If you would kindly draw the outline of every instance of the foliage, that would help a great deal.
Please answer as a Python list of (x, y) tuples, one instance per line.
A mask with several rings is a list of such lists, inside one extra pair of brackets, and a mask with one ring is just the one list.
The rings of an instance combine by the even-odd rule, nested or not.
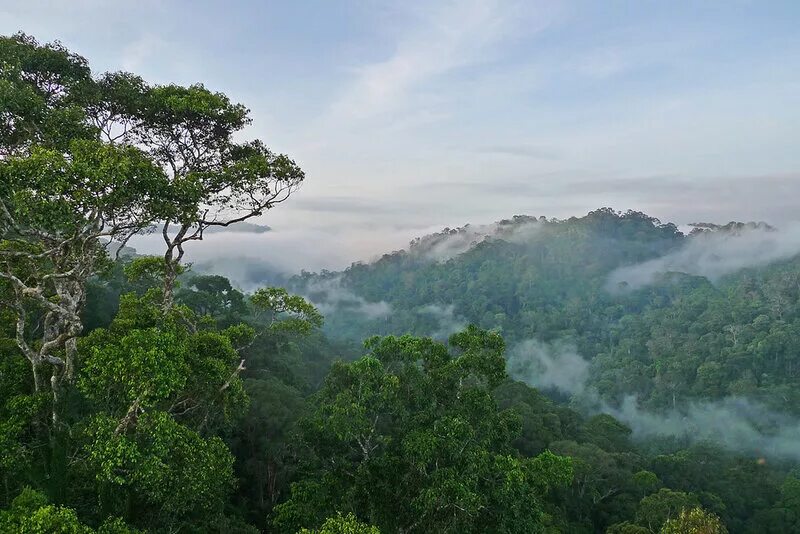
[(301, 529), (298, 534), (380, 534), (380, 531), (376, 527), (367, 525), (358, 521), (351, 512), (345, 516), (339, 514), (334, 517), (328, 518), (318, 530)]
[[(371, 320), (358, 310), (341, 307), (327, 319), (326, 332), (333, 336), (359, 340), (375, 333), (431, 335), (442, 327), (423, 310), (432, 304), (452, 306), (452, 315), (461, 322), (501, 331), (510, 346), (527, 339), (572, 344), (592, 365), (588, 385), (596, 388), (604, 400), (614, 405), (628, 395), (636, 395), (644, 409), (661, 410), (685, 405), (696, 399), (718, 399), (732, 395), (749, 397), (781, 411), (798, 413), (800, 384), (794, 340), (800, 330), (800, 274), (796, 258), (758, 269), (744, 269), (712, 283), (703, 277), (674, 273), (638, 290), (617, 291), (607, 285), (614, 269), (656, 258), (689, 243), (694, 237), (682, 235), (675, 227), (638, 212), (617, 213), (605, 208), (565, 220), (519, 217), (497, 223), (497, 232), (468, 246), (458, 239), (469, 227), (422, 238), (407, 250), (385, 255), (375, 262), (355, 264), (341, 273), (302, 274), (291, 281), (291, 289), (321, 304), (332, 298), (328, 288), (334, 280), (357, 298), (390, 305), (392, 314)], [(451, 241), (461, 247), (444, 248)]]
[[(261, 141), (235, 142), (232, 137), (250, 123), (247, 108), (201, 86), (151, 85), (129, 72), (93, 75), (86, 60), (57, 43), (43, 44), (24, 34), (0, 38), (0, 381), (0, 475), (3, 481), (4, 532), (128, 532), (123, 520), (152, 531), (253, 532), (228, 504), (235, 486), (234, 459), (224, 439), (248, 406), (241, 374), (246, 371), (244, 351), (260, 332), (311, 333), (323, 320), (314, 307), (282, 290), (262, 292), (275, 298), (249, 301), (222, 277), (194, 276), (175, 301), (186, 242), (202, 239), (206, 227), (225, 227), (260, 215), (288, 198), (305, 176), (289, 157), (271, 152)], [(134, 235), (152, 231), (159, 224), (165, 247), (163, 255), (114, 262)], [(29, 485), (44, 493), (28, 491), (12, 502), (14, 494)], [(265, 311), (270, 316), (268, 324), (257, 316)]]
[(481, 532), (490, 527), (496, 532), (530, 532), (543, 530), (547, 520), (542, 501), (552, 489), (567, 484), (571, 476), (570, 461), (546, 452), (534, 458), (520, 458), (509, 445), (519, 430), (519, 420), (513, 412), (499, 410), (490, 392), (504, 378), (503, 341), (498, 335), (471, 327), (450, 339), (451, 352), (445, 345), (425, 338), (401, 337), (372, 338), (366, 344), (370, 354), (350, 364), (336, 363), (316, 399), (314, 411), (302, 424), (302, 442), (311, 452), (309, 477), (293, 485), (290, 500), (276, 507), (275, 522), (282, 530), (292, 532), (302, 525), (319, 523), (335, 509), (349, 511), (386, 531), (398, 528), (411, 532)]
[(701, 508), (697, 507), (689, 510), (683, 510), (677, 518), (667, 520), (659, 532), (662, 534), (727, 534), (727, 530), (718, 517), (713, 514), (707, 512)]
[(139, 534), (137, 530), (131, 528), (118, 518), (109, 518), (96, 530), (80, 522), (74, 510), (60, 506), (56, 506), (48, 503), (44, 495), (29, 488), (24, 488), (20, 494), (15, 498), (8, 510), (0, 511), (0, 532), (16, 532), (30, 534)]
[[(651, 412), (677, 409), (695, 402), (742, 395), (784, 412), (800, 414), (800, 271), (797, 257), (715, 279), (670, 272), (641, 289), (608, 285), (614, 269), (660, 257), (709, 232), (740, 232), (748, 225), (705, 226), (688, 236), (644, 213), (603, 208), (565, 220), (519, 216), (497, 223), (484, 235), (469, 226), (418, 238), (405, 250), (336, 273), (300, 274), (285, 288), (263, 288), (248, 295), (216, 273), (194, 272), (183, 263), (186, 245), (210, 232), (258, 217), (289, 198), (306, 176), (289, 157), (271, 152), (261, 141), (238, 141), (250, 121), (246, 107), (202, 86), (153, 85), (131, 73), (92, 74), (86, 60), (57, 43), (43, 44), (21, 33), (0, 42), (0, 531), (37, 533), (234, 532), (268, 531), (373, 534), (380, 532), (565, 532), (586, 533), (705, 532), (778, 533), (800, 531), (800, 485), (796, 463), (766, 454), (760, 459), (682, 440), (645, 440), (608, 414), (587, 413), (558, 390), (538, 391), (507, 376), (505, 348), (529, 339), (570, 344), (590, 362), (587, 384), (600, 406), (615, 406), (632, 394)], [(164, 250), (144, 258), (125, 245), (133, 235), (160, 230)], [(792, 421), (788, 416), (758, 422), (767, 435)], [(324, 320), (313, 302), (326, 303), (331, 311)], [(388, 313), (366, 313), (375, 302)], [(365, 356), (355, 344), (368, 337)]]

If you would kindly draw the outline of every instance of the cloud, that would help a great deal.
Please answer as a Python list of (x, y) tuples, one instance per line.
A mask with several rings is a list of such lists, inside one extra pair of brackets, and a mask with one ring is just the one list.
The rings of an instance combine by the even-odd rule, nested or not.
[(691, 236), (683, 247), (664, 256), (638, 264), (619, 268), (609, 275), (607, 289), (616, 290), (623, 284), (629, 289), (635, 289), (650, 285), (657, 281), (660, 275), (665, 273), (676, 272), (705, 277), (714, 282), (724, 276), (745, 268), (762, 266), (800, 254), (800, 225), (792, 225), (783, 230), (775, 230), (765, 225), (749, 225), (739, 229), (710, 231)]
[(509, 350), (507, 356), (508, 360), (507, 365), (509, 374), (514, 378), (541, 389), (554, 389), (569, 395), (584, 392), (589, 375), (589, 363), (578, 354), (574, 345), (563, 343), (549, 345), (533, 339), (529, 339), (519, 343)]
[(494, 145), (478, 148), (476, 152), (485, 154), (522, 157), (541, 160), (557, 160), (561, 158), (560, 152), (550, 147), (527, 144), (509, 144), (507, 145)]
[(627, 56), (623, 50), (618, 47), (605, 47), (591, 51), (575, 63), (574, 67), (577, 72), (587, 77), (598, 80), (606, 79), (621, 73), (632, 67), (634, 63), (631, 58)]
[(606, 406), (602, 410), (627, 424), (637, 437), (675, 437), (689, 439), (693, 442), (708, 441), (718, 443), (728, 450), (800, 461), (800, 421), (787, 415), (773, 412), (761, 404), (739, 397), (729, 397), (716, 401), (690, 403), (685, 410), (671, 410), (665, 413), (657, 414), (641, 410), (635, 397), (628, 395), (617, 408)]
[[(478, 198), (488, 205), (501, 205), (518, 212), (522, 200), (528, 205), (524, 212), (542, 212), (548, 216), (567, 217), (602, 206), (617, 206), (623, 209), (632, 208), (679, 224), (702, 220), (767, 220), (772, 223), (790, 223), (798, 219), (795, 197), (800, 196), (800, 173), (699, 175), (695, 174), (657, 174), (634, 176), (575, 168), (571, 170), (540, 172), (525, 171), (502, 179), (444, 180), (425, 186), (438, 194), (467, 199)], [(569, 154), (565, 153), (564, 159), (569, 159)]]
[(396, 229), (492, 221), (516, 212), (567, 218), (603, 206), (636, 209), (679, 224), (696, 220), (764, 219), (777, 224), (796, 217), (800, 183), (798, 151), (792, 146), (798, 126), (798, 47), (785, 46), (791, 31), (776, 23), (773, 41), (752, 48), (757, 28), (746, 24), (751, 11), (725, 14), (736, 24), (719, 26), (717, 15), (677, 9), (654, 17), (650, 7), (586, 11), (559, 2), (538, 3), (515, 0), (321, 4), (311, 8), (280, 1), (264, 9), (183, 9), (179, 4), (154, 0), (117, 5), (95, 1), (11, 0), (0, 5), (0, 23), (8, 33), (24, 28), (44, 40), (58, 38), (88, 57), (96, 71), (140, 64), (141, 74), (155, 83), (202, 81), (254, 109), (253, 135), (262, 135), (267, 144), (298, 159), (309, 177), (302, 193), (269, 216), (269, 225), (288, 229), (268, 242), (242, 241), (238, 252), (223, 244), (221, 250), (289, 270), (345, 267), (351, 262), (404, 246), (414, 234)]
[[(310, 228), (295, 227), (276, 229), (261, 233), (223, 232), (205, 235), (203, 240), (189, 243), (186, 248), (186, 261), (209, 266), (216, 265), (223, 267), (227, 275), (246, 289), (248, 284), (259, 283), (246, 272), (255, 272), (264, 267), (277, 273), (292, 274), (304, 269), (341, 269), (351, 264), (353, 260), (369, 254), (357, 240), (346, 240), (347, 230), (337, 234), (337, 229), (322, 230)], [(129, 244), (142, 254), (163, 254), (164, 244), (159, 235), (139, 236)], [(372, 243), (365, 248), (372, 249), (376, 245)]]
[(239, 233), (262, 234), (272, 230), (269, 226), (252, 223), (245, 221), (229, 226), (213, 226), (207, 227), (204, 231), (204, 235), (208, 235), (222, 233)]
[(320, 311), (324, 316), (345, 311), (360, 315), (367, 319), (376, 319), (388, 317), (392, 312), (391, 306), (384, 301), (371, 302), (355, 294), (343, 285), (341, 275), (332, 278), (316, 279), (305, 287), (305, 295)]
[[(410, 220), (409, 226), (392, 225), (383, 220), (366, 223), (360, 219), (322, 220), (319, 226), (292, 222), (273, 223), (273, 216), (263, 218), (270, 221), (269, 231), (260, 231), (265, 226), (259, 222), (259, 229), (252, 231), (238, 231), (239, 225), (231, 226), (228, 231), (206, 233), (202, 241), (187, 243), (185, 261), (193, 263), (205, 270), (219, 269), (219, 273), (228, 277), (242, 289), (251, 290), (275, 280), (276, 276), (297, 274), (301, 271), (342, 270), (359, 261), (373, 261), (386, 253), (406, 248), (415, 235), (427, 235), (442, 227), (421, 226)], [(164, 255), (164, 243), (159, 233), (134, 237), (129, 244), (141, 254)], [(311, 219), (307, 212), (303, 214), (304, 219)]]
[(519, 22), (516, 3), (502, 0), (449, 0), (440, 2), (418, 4), (401, 13), (395, 13), (392, 20), (409, 19), (413, 21), (399, 36), (389, 57), (356, 68), (353, 82), (331, 106), (330, 115), (338, 121), (369, 119), (400, 109), (409, 103), (413, 94), (428, 82), (451, 71), (488, 60), (495, 46), (512, 35)]
[(366, 65), (358, 69), (355, 81), (343, 98), (334, 104), (333, 113), (358, 118), (380, 114), (396, 106), (419, 84), (429, 78), (467, 64), (474, 60), (474, 55), (501, 36), (505, 21), (504, 13), (499, 2), (474, 0), (465, 2), (448, 2), (443, 5), (419, 10), (417, 14), (417, 24), (401, 38), (394, 53), (386, 60)]
[(138, 72), (145, 65), (155, 57), (163, 54), (166, 47), (166, 42), (160, 36), (149, 34), (145, 34), (140, 36), (126, 45), (122, 50), (120, 60), (120, 66), (122, 70), (133, 72)]
[(260, 288), (274, 286), (282, 287), (286, 285), (288, 276), (284, 270), (263, 260), (255, 260), (244, 257), (230, 257), (221, 256), (209, 258), (193, 263), (191, 268), (194, 272), (220, 275), (228, 278), (235, 287), (248, 293)]
[(590, 364), (579, 355), (572, 344), (561, 342), (546, 344), (530, 338), (509, 349), (507, 366), (510, 376), (537, 388), (552, 389), (571, 396), (576, 406), (586, 413), (607, 413), (629, 426), (635, 438), (674, 437), (688, 440), (694, 443), (706, 441), (713, 442), (733, 452), (800, 460), (800, 420), (771, 410), (761, 404), (742, 397), (728, 397), (713, 401), (689, 402), (684, 408), (653, 412), (641, 409), (635, 396), (627, 395), (619, 405), (612, 405), (602, 399), (596, 389), (589, 384)]
[(467, 225), (454, 229), (446, 228), (439, 232), (426, 235), (413, 240), (409, 248), (409, 253), (418, 257), (432, 261), (443, 262), (470, 250), (479, 243), (487, 239), (494, 238), (500, 239), (513, 243), (525, 243), (540, 230), (541, 226), (534, 217), (518, 216), (513, 219), (501, 221), (486, 225)]
[(314, 212), (361, 214), (365, 216), (385, 214), (399, 215), (408, 213), (419, 207), (410, 202), (391, 202), (385, 199), (371, 199), (365, 197), (333, 195), (321, 197), (305, 197), (294, 200), (292, 207), (297, 210), (304, 210)]
[(462, 330), (467, 326), (467, 322), (464, 318), (455, 316), (453, 304), (445, 306), (434, 304), (430, 304), (416, 309), (417, 314), (429, 316), (437, 322), (438, 328), (429, 335), (436, 339), (447, 339), (453, 334)]

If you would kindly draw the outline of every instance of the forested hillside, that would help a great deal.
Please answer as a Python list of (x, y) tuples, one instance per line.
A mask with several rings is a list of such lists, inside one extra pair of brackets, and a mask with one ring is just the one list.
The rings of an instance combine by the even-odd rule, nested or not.
[[(250, 121), (247, 108), (203, 86), (154, 85), (130, 73), (93, 74), (86, 60), (56, 43), (44, 45), (23, 34), (0, 40), (0, 532), (81, 534), (251, 532), (353, 534), (442, 533), (778, 533), (800, 531), (800, 452), (798, 442), (798, 265), (793, 234), (756, 224), (702, 225), (690, 236), (641, 213), (603, 209), (566, 221), (519, 217), (487, 227), (451, 230), (416, 240), (409, 249), (338, 273), (300, 274), (287, 285), (243, 293), (225, 277), (188, 268), (185, 255), (209, 232), (261, 219), (292, 197), (306, 175), (290, 157), (272, 152), (260, 140), (242, 141)], [(158, 256), (137, 255), (128, 245), (139, 235), (154, 232), (164, 240)]]
[(772, 408), (797, 413), (800, 409), (800, 363), (796, 357), (800, 344), (800, 246), (794, 236), (762, 224), (698, 225), (689, 236), (640, 212), (617, 213), (605, 207), (580, 218), (553, 220), (519, 217), (476, 229), (469, 226), (414, 240), (407, 250), (389, 254), (370, 264), (356, 264), (341, 273), (304, 274), (293, 279), (291, 287), (322, 307), (336, 311), (326, 323), (330, 335), (358, 340), (370, 334), (410, 332), (444, 337), (467, 323), (500, 332), (512, 348), (532, 339), (545, 344), (569, 345), (592, 365), (588, 380), (610, 402), (634, 393), (647, 408), (668, 408), (695, 399), (717, 399), (741, 394), (767, 403)]

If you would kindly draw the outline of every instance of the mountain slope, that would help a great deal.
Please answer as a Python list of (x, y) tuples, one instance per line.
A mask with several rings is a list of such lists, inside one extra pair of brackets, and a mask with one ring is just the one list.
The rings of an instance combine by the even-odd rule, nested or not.
[[(704, 224), (690, 235), (639, 212), (618, 213), (606, 208), (563, 221), (520, 216), (485, 227), (464, 227), (413, 240), (408, 250), (388, 254), (370, 264), (355, 264), (341, 273), (304, 274), (291, 280), (292, 290), (306, 294), (326, 312), (329, 335), (359, 340), (373, 334), (410, 332), (442, 338), (470, 323), (502, 332), (513, 354), (528, 340), (565, 347), (592, 364), (585, 386), (597, 390), (604, 400), (619, 403), (628, 395), (636, 395), (643, 406), (660, 409), (675, 408), (694, 399), (718, 399), (741, 394), (786, 411), (800, 411), (800, 356), (800, 264), (796, 258), (800, 245), (792, 232), (779, 232), (767, 225), (734, 223), (721, 227)], [(544, 388), (552, 384), (539, 382), (545, 370), (537, 360), (530, 381)], [(555, 354), (554, 369), (570, 366), (558, 364), (564, 349)], [(537, 354), (517, 354), (516, 359), (537, 359)]]

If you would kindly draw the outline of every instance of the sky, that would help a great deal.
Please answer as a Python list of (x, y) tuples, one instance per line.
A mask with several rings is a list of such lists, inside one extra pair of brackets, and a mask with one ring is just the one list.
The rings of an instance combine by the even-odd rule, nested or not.
[(338, 268), (404, 247), (411, 238), (449, 226), (489, 222), (519, 214), (565, 218), (605, 206), (638, 210), (680, 225), (697, 221), (764, 220), (780, 226), (800, 219), (800, 1), (554, 1), (474, 0), (448, 1), (204, 1), (0, 0), (0, 34), (24, 31), (43, 41), (59, 40), (88, 59), (95, 72), (129, 70), (154, 83), (202, 83), (250, 107), (253, 123), (242, 136), (261, 139), (276, 151), (290, 155), (307, 173), (307, 181), (292, 199), (266, 214), (262, 221), (275, 231), (256, 236), (218, 237), (188, 253), (196, 261), (222, 254), (257, 259), (283, 270)]

